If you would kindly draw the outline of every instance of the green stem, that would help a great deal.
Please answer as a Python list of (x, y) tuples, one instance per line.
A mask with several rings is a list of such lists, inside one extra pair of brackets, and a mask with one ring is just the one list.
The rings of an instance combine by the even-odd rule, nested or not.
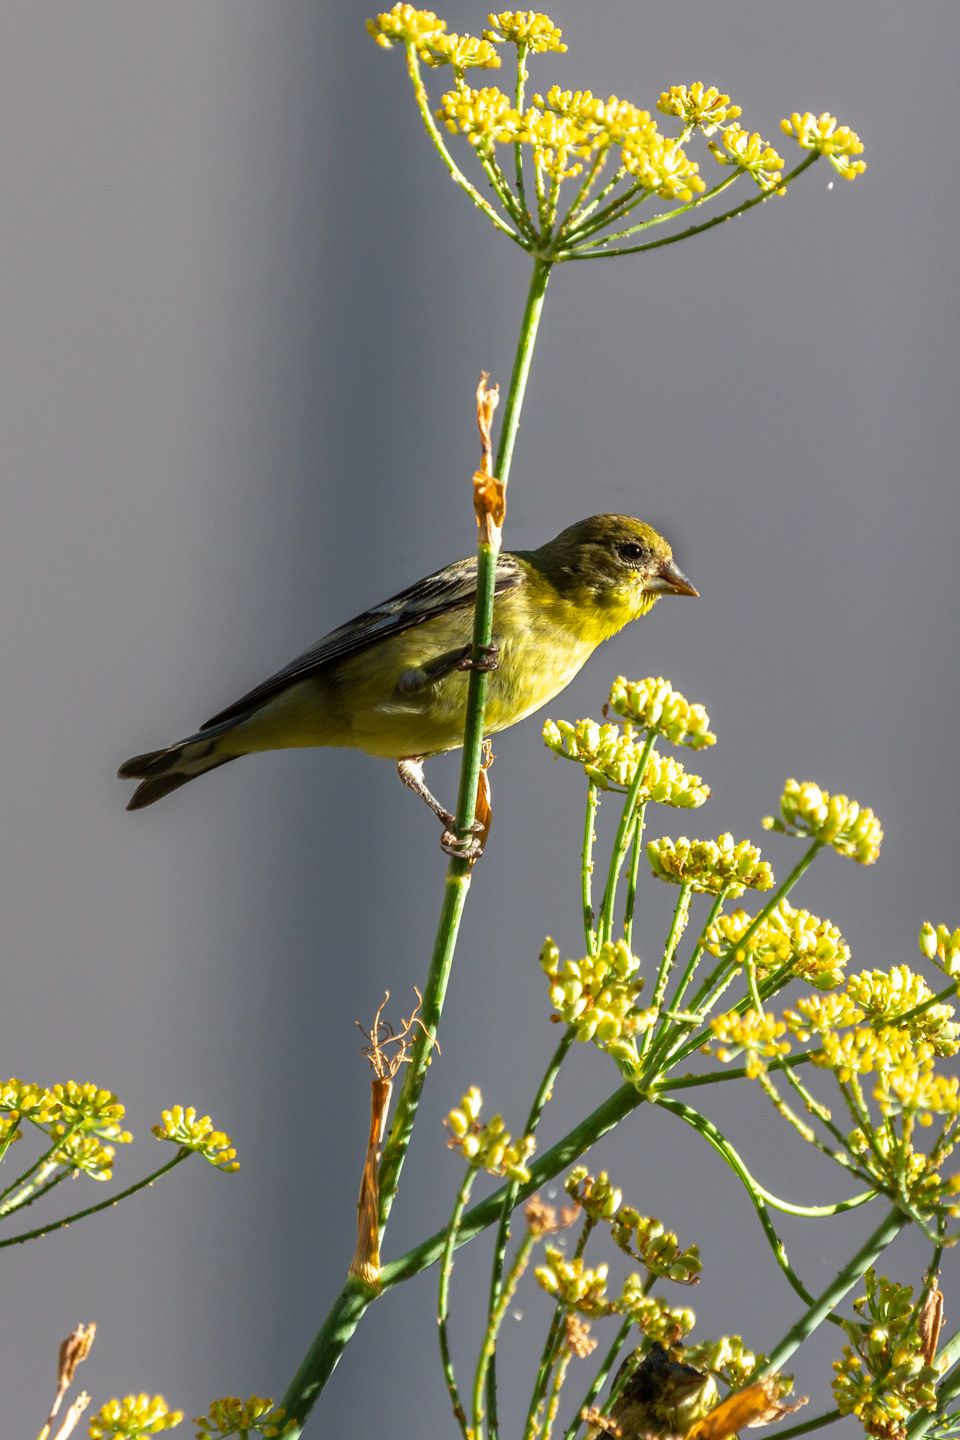
[(448, 1323), (449, 1305), (449, 1289), (453, 1266), (453, 1256), (460, 1224), (477, 1172), (469, 1167), (458, 1191), (454, 1207), (446, 1232), (446, 1241), (441, 1259), (437, 1312), (438, 1334), (442, 1365), (453, 1412), (465, 1440), (474, 1440), (460, 1395), (449, 1345)]
[(837, 1304), (862, 1277), (866, 1270), (875, 1264), (886, 1248), (909, 1222), (907, 1216), (894, 1207), (821, 1295), (814, 1301), (769, 1354), (765, 1362), (750, 1378), (755, 1381), (779, 1370), (805, 1341), (831, 1313)]
[(490, 1368), (494, 1365), (499, 1334), (508, 1308), (514, 1297), (518, 1283), (527, 1267), (538, 1237), (528, 1230), (518, 1249), (489, 1318), (475, 1375), (473, 1401), (475, 1437), (481, 1435), (484, 1421), (484, 1392), (486, 1388), (490, 1412), (490, 1440), (497, 1434), (496, 1403), (496, 1379)]
[[(502, 1279), (507, 1246), (509, 1241), (512, 1215), (520, 1188), (519, 1181), (510, 1181), (503, 1196), (494, 1248), (488, 1308), (491, 1318), (500, 1304), (503, 1285)], [(535, 1136), (545, 1106), (551, 1096), (558, 1072), (575, 1038), (573, 1027), (567, 1027), (552, 1057), (539, 1086), (529, 1113), (524, 1131), (525, 1136)], [(496, 1372), (496, 1352), (490, 1355), (487, 1382), (487, 1401), (491, 1440), (498, 1434)]]
[(665, 944), (663, 956), (659, 969), (655, 990), (652, 1002), (654, 1008), (658, 1008), (662, 1003), (668, 982), (675, 953), (689, 916), (690, 897), (692, 888), (689, 882), (685, 881), (681, 884), (670, 930)]
[(628, 875), (624, 914), (624, 938), (628, 948), (632, 949), (632, 942), (640, 861), (642, 853), (642, 842), (646, 803), (639, 805), (633, 836), (630, 867)]
[(646, 738), (634, 776), (628, 788), (615, 839), (604, 894), (599, 931), (600, 942), (612, 940), (613, 916), (618, 882), (624, 860), (628, 850), (634, 824), (639, 820), (638, 803), (649, 760), (656, 742), (657, 735), (654, 730)]
[(409, 42), (406, 47), (408, 70), (422, 121), (433, 144), (450, 175), (495, 227), (526, 249), (525, 242), (509, 224), (503, 220), (493, 207), (460, 170), (446, 146), (435, 121), (420, 71), (416, 48)]
[[(380, 1168), (380, 1230), (382, 1238), (395, 1198), (439, 1024), (473, 867), (469, 859), (451, 858), (445, 877), (444, 893), (419, 1017), (420, 1021)], [(287, 1390), (282, 1405), (295, 1422), (288, 1440), (296, 1440), (311, 1410), (376, 1291), (351, 1278), (340, 1292)], [(494, 474), (507, 485), (551, 263), (537, 260), (534, 264), (521, 324), (512, 374), (501, 425)], [(481, 758), (488, 673), (474, 666), (469, 673), (465, 730), (456, 815), (456, 832), (461, 837), (468, 835), (474, 819)], [(477, 553), (477, 583), (472, 656), (477, 660), (492, 638), (497, 546), (481, 541)], [(415, 54), (411, 60), (411, 73), (419, 79)]]
[(594, 865), (593, 856), (593, 847), (596, 839), (595, 830), (596, 817), (599, 804), (598, 785), (591, 779), (588, 786), (581, 860), (581, 892), (585, 943), (588, 954), (595, 955), (597, 948), (597, 939), (592, 894), (592, 881)]
[[(516, 183), (517, 195), (526, 224), (532, 230), (532, 220), (526, 200), (522, 144), (518, 141), (514, 147)], [(524, 90), (527, 74), (525, 66), (527, 50), (527, 44), (520, 42), (517, 46), (517, 61), (515, 95), (515, 109), (522, 114), (524, 106)]]
[(117, 1205), (123, 1200), (151, 1185), (163, 1175), (171, 1170), (194, 1152), (181, 1148), (170, 1161), (136, 1183), (96, 1204), (55, 1221), (50, 1222), (33, 1230), (0, 1240), (0, 1248), (20, 1244), (67, 1227), (75, 1222)]
[[(77, 1120), (73, 1125), (66, 1128), (63, 1134), (56, 1136), (51, 1144), (31, 1165), (0, 1192), (0, 1217), (17, 1207), (15, 1203), (20, 1193), (25, 1187), (32, 1189), (27, 1183), (35, 1175), (81, 1130), (82, 1122)], [(69, 1162), (65, 1162), (67, 1170), (71, 1169)], [(8, 1201), (12, 1195), (13, 1199)]]
[(820, 1428), (841, 1418), (839, 1410), (834, 1409), (783, 1430), (776, 1431), (777, 1440), (794, 1440), (794, 1438)]
[(765, 203), (778, 193), (779, 189), (793, 181), (819, 158), (819, 152), (813, 151), (791, 172), (784, 178), (777, 190), (770, 190), (759, 193), (739, 206), (675, 234), (634, 246), (618, 247), (606, 250), (566, 250), (557, 256), (558, 260), (568, 261), (596, 260), (640, 253), (673, 244), (709, 230), (757, 206)]
[(908, 1423), (906, 1429), (907, 1440), (921, 1440), (946, 1410), (948, 1406), (960, 1396), (960, 1366), (957, 1362), (960, 1358), (960, 1329), (958, 1329), (938, 1352), (938, 1360), (946, 1363), (946, 1372), (937, 1389), (937, 1408), (935, 1412), (917, 1412)]
[(627, 237), (633, 234), (672, 220), (711, 201), (733, 184), (744, 172), (739, 169), (696, 198), (673, 210), (659, 213), (625, 230), (598, 237), (584, 242), (586, 249), (593, 249)]

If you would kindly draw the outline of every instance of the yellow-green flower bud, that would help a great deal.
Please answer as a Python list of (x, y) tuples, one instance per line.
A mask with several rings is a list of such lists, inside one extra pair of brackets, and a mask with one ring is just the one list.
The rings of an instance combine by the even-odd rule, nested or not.
[(224, 1397), (211, 1402), (207, 1416), (195, 1417), (198, 1439), (223, 1440), (235, 1436), (242, 1440), (246, 1440), (249, 1435), (261, 1435), (271, 1440), (297, 1428), (297, 1422), (292, 1418), (284, 1424), (285, 1414), (283, 1408), (274, 1408), (272, 1399), (253, 1395), (245, 1401), (237, 1397)]
[(788, 778), (781, 797), (780, 806), (781, 818), (766, 816), (762, 822), (765, 828), (792, 835), (805, 835), (833, 848), (839, 854), (849, 856), (863, 864), (872, 864), (878, 858), (884, 832), (873, 811), (844, 795), (831, 795), (813, 782), (801, 782)]
[(789, 966), (793, 975), (820, 989), (830, 989), (839, 983), (851, 952), (839, 929), (828, 920), (822, 920), (808, 911), (795, 908), (784, 898), (770, 913), (753, 934), (745, 947), (740, 943), (754, 921), (743, 908), (718, 918), (708, 933), (707, 950), (718, 957), (729, 952), (736, 963), (743, 965), (749, 957), (761, 975)]
[(693, 890), (717, 895), (724, 893), (736, 898), (747, 888), (765, 890), (773, 887), (774, 879), (769, 863), (760, 859), (761, 850), (746, 840), (735, 842), (730, 833), (723, 833), (716, 841), (692, 840), (682, 836), (674, 840), (667, 837), (647, 843), (647, 856), (654, 876), (668, 883), (690, 885)]
[(570, 1308), (588, 1316), (602, 1316), (612, 1313), (613, 1305), (606, 1297), (608, 1266), (604, 1264), (588, 1268), (581, 1257), (568, 1258), (557, 1246), (548, 1245), (545, 1250), (545, 1264), (536, 1269), (535, 1277), (542, 1288)]
[(170, 1410), (163, 1396), (142, 1393), (108, 1401), (90, 1421), (88, 1431), (91, 1440), (135, 1440), (139, 1436), (154, 1435), (173, 1428), (183, 1421), (183, 1412)]
[(568, 48), (562, 41), (562, 32), (544, 12), (522, 11), (491, 13), (488, 17), (489, 29), (483, 32), (486, 39), (503, 43), (508, 42), (521, 47), (529, 54), (537, 54), (549, 52), (564, 53)]
[(638, 681), (630, 681), (620, 675), (612, 684), (608, 704), (610, 709), (646, 732), (654, 731), (673, 743), (699, 749), (715, 744), (717, 736), (709, 730), (709, 717), (703, 705), (689, 703), (664, 677), (651, 677)]
[(741, 115), (741, 106), (731, 103), (729, 95), (721, 93), (715, 86), (707, 88), (699, 81), (689, 85), (675, 85), (661, 93), (657, 107), (662, 113), (679, 117), (687, 124), (700, 128), (705, 135), (710, 135), (719, 127)]
[(865, 171), (866, 163), (856, 157), (862, 154), (864, 147), (858, 135), (847, 126), (838, 126), (836, 118), (825, 112), (818, 117), (809, 112), (795, 113), (780, 121), (783, 132), (796, 139), (801, 148), (818, 151), (829, 158), (835, 170), (845, 179), (852, 180)]
[(762, 190), (775, 190), (780, 185), (784, 160), (772, 146), (768, 145), (759, 133), (749, 133), (737, 123), (733, 123), (724, 130), (722, 135), (723, 147), (712, 141), (709, 148), (720, 164), (734, 165), (751, 175)]
[(420, 55), (428, 66), (435, 68), (448, 64), (459, 74), (469, 68), (500, 68), (502, 57), (488, 40), (472, 36), (452, 33), (433, 35), (420, 46)]
[[(582, 764), (588, 776), (602, 789), (628, 790), (638, 771), (644, 747), (636, 738), (638, 731), (633, 725), (599, 724), (589, 718), (575, 723), (547, 720), (543, 728), (544, 743), (555, 753)], [(679, 762), (653, 752), (648, 759), (639, 796), (641, 802), (652, 801), (680, 808), (696, 808), (705, 802), (710, 792), (699, 776), (688, 773)]]
[(942, 924), (935, 927), (928, 922), (924, 922), (919, 935), (919, 947), (922, 954), (939, 965), (946, 975), (953, 977), (960, 974), (960, 929), (956, 929), (951, 932), (947, 926)]
[(388, 12), (384, 12), (366, 21), (367, 32), (384, 48), (390, 48), (397, 43), (408, 43), (420, 47), (442, 35), (446, 28), (446, 23), (433, 12), (404, 3), (398, 3)]
[(152, 1126), (152, 1132), (158, 1140), (171, 1142), (200, 1154), (212, 1165), (225, 1173), (235, 1173), (240, 1167), (232, 1142), (228, 1134), (215, 1129), (209, 1116), (198, 1116), (196, 1108), (176, 1105), (162, 1112), (162, 1124)]

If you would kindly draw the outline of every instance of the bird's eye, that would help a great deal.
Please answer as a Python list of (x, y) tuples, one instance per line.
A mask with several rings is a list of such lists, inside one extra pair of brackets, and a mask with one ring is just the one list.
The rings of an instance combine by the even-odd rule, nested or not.
[(644, 549), (640, 544), (633, 542), (626, 542), (618, 546), (618, 553), (621, 559), (631, 564), (637, 564), (641, 562), (645, 555)]

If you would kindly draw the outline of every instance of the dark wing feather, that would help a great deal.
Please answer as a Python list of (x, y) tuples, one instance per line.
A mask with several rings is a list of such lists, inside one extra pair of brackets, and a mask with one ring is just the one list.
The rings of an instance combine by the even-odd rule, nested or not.
[[(202, 730), (239, 718), (260, 706), (290, 686), (319, 673), (329, 665), (357, 654), (387, 637), (397, 635), (444, 613), (474, 604), (476, 593), (476, 557), (471, 557), (454, 563), (414, 584), (382, 603), (348, 621), (322, 638), (316, 645), (203, 724)], [(501, 594), (520, 583), (522, 573), (515, 557), (504, 552), (498, 559), (495, 594)]]

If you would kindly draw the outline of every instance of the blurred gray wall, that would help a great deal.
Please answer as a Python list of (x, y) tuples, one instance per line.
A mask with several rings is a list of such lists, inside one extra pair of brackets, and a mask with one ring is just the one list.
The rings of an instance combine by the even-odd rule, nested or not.
[[(527, 261), (489, 230), (445, 177), (417, 123), (401, 59), (373, 47), (356, 4), (9, 0), (0, 14), (3, 498), (0, 539), (2, 1074), (97, 1080), (125, 1099), (138, 1144), (117, 1157), (118, 1182), (157, 1163), (148, 1126), (173, 1101), (198, 1104), (237, 1138), (244, 1169), (230, 1180), (193, 1163), (117, 1211), (3, 1256), (5, 1433), (35, 1434), (53, 1384), (57, 1341), (80, 1319), (96, 1318), (101, 1334), (81, 1380), (97, 1396), (158, 1389), (192, 1416), (223, 1392), (281, 1394), (339, 1284), (352, 1248), (353, 1208), (366, 1129), (367, 1083), (354, 1029), (390, 987), (399, 1009), (424, 973), (443, 881), (436, 829), (383, 763), (325, 752), (265, 756), (214, 775), (146, 814), (128, 816), (114, 770), (125, 755), (175, 739), (344, 618), (472, 546), (473, 391), (480, 367), (507, 381)], [(715, 798), (697, 817), (655, 818), (656, 831), (757, 834), (788, 773), (816, 779), (874, 806), (888, 827), (882, 861), (868, 872), (826, 856), (802, 897), (843, 926), (860, 967), (913, 960), (920, 920), (959, 922), (956, 849), (958, 439), (955, 87), (958, 7), (691, 0), (684, 7), (558, 2), (571, 53), (536, 63), (533, 83), (585, 85), (652, 105), (664, 85), (699, 77), (741, 100), (747, 124), (773, 139), (785, 111), (832, 109), (864, 136), (870, 171), (849, 187), (822, 163), (785, 199), (692, 243), (614, 265), (566, 267), (552, 281), (512, 479), (507, 543), (528, 547), (594, 510), (634, 511), (665, 529), (704, 600), (665, 604), (596, 657), (551, 714), (597, 714), (613, 674), (664, 674), (709, 708), (722, 743), (702, 761)], [(477, 871), (436, 1063), (387, 1242), (392, 1255), (444, 1220), (458, 1179), (439, 1120), (470, 1081), (517, 1121), (555, 1041), (536, 955), (545, 932), (577, 951), (580, 777), (545, 755), (534, 720), (497, 742), (495, 839)], [(757, 1347), (774, 1343), (799, 1309), (722, 1164), (667, 1116), (640, 1112), (597, 1152), (635, 1203), (703, 1245), (699, 1335), (738, 1329)], [(433, 1273), (373, 1309), (330, 1386), (315, 1433), (409, 1437), (451, 1433), (435, 1346)], [(708, 1107), (772, 1187), (810, 1202), (843, 1191), (832, 1172), (784, 1136), (758, 1100), (718, 1088)], [(875, 1219), (859, 1211), (827, 1235), (798, 1221), (783, 1227), (807, 1284), (820, 1289)], [(544, 1132), (550, 1136), (601, 1098), (616, 1077), (598, 1054), (577, 1051)], [(473, 1362), (488, 1253), (472, 1246), (454, 1280), (454, 1343)], [(504, 1406), (519, 1405), (547, 1312), (531, 1286), (512, 1332)], [(823, 1399), (840, 1338), (830, 1333), (797, 1365), (799, 1390)], [(651, 951), (664, 932), (670, 895), (646, 895), (642, 946)], [(445, 12), (453, 28), (478, 30), (486, 14), (457, 0)], [(915, 1281), (925, 1252), (905, 1245), (892, 1270)], [(782, 874), (799, 852), (773, 837), (766, 850)], [(58, 1193), (75, 1208), (100, 1194), (85, 1181)], [(456, 767), (444, 761), (434, 778), (450, 794)]]

